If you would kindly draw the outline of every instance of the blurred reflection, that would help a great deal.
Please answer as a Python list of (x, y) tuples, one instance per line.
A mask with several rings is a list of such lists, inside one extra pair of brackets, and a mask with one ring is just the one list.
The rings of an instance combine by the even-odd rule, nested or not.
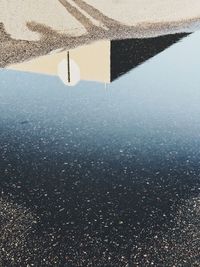
[(11, 69), (28, 72), (33, 72), (51, 75), (58, 75), (63, 82), (68, 86), (75, 86), (80, 80), (99, 81), (97, 82), (109, 83), (141, 64), (150, 58), (153, 57), (189, 34), (181, 33), (183, 34), (177, 34), (145, 39), (136, 39), (116, 40), (112, 41), (106, 40), (79, 47), (68, 51), (64, 51), (40, 57), (27, 62), (12, 65), (8, 68)]

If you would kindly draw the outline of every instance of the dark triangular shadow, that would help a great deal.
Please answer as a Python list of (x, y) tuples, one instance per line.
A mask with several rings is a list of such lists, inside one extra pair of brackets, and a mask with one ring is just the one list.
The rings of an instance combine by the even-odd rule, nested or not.
[(153, 57), (164, 50), (188, 35), (190, 33), (182, 33), (178, 34), (174, 34), (157, 37), (153, 38), (139, 39), (135, 39), (115, 40), (111, 41), (111, 80), (112, 81), (125, 74), (132, 69), (143, 63), (147, 60)]

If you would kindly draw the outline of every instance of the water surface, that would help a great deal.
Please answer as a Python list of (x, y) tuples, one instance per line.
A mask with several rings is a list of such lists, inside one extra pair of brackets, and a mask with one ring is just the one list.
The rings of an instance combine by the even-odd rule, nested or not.
[[(107, 85), (98, 82), (82, 81), (74, 88), (67, 87), (56, 77), (2, 70), (0, 74), (0, 164), (2, 204), (0, 208), (1, 212), (1, 231), (5, 233), (0, 239), (1, 257), (2, 266), (65, 266), (69, 267), (84, 266), (118, 267), (125, 266), (200, 266), (199, 240), (200, 220), (199, 206), (200, 202), (200, 78), (199, 74), (200, 64), (200, 32), (188, 36), (156, 56)], [(7, 213), (14, 214), (12, 219)]]

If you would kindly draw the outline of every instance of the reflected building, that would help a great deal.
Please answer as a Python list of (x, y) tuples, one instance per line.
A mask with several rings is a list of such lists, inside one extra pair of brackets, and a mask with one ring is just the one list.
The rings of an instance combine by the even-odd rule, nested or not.
[(114, 80), (130, 71), (131, 69), (135, 68), (149, 59), (155, 56), (179, 41), (183, 38), (189, 35), (188, 33), (180, 33), (178, 34), (174, 34), (151, 38), (142, 39), (138, 39), (116, 40), (111, 42), (111, 48), (110, 52), (111, 62), (110, 69), (111, 81), (115, 81)]
[[(9, 66), (8, 69), (19, 70), (17, 71), (31, 72), (52, 75), (58, 75), (67, 84), (75, 84), (80, 80), (95, 81), (105, 83), (110, 83), (131, 70), (164, 50), (188, 35), (185, 33), (168, 35), (153, 38), (141, 39), (112, 40), (114, 41), (104, 40), (100, 41), (73, 49), (69, 51), (64, 51), (39, 57), (23, 63), (15, 64)], [(60, 70), (61, 68), (62, 75), (60, 75)], [(66, 82), (64, 76), (66, 75)]]

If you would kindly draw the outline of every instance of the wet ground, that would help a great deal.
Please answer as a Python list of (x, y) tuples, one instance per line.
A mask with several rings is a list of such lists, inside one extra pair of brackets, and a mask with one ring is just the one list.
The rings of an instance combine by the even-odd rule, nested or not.
[(200, 78), (199, 72), (200, 66), (200, 33), (197, 32), (186, 37), (166, 50), (134, 69), (107, 85), (95, 82), (82, 81), (76, 87), (70, 88), (65, 87), (58, 78), (40, 75), (1, 70), (0, 75), (0, 185), (1, 189), (0, 212), (0, 227), (1, 231), (0, 244), (0, 266), (43, 266), (90, 267), (178, 266), (183, 267), (200, 266)]

